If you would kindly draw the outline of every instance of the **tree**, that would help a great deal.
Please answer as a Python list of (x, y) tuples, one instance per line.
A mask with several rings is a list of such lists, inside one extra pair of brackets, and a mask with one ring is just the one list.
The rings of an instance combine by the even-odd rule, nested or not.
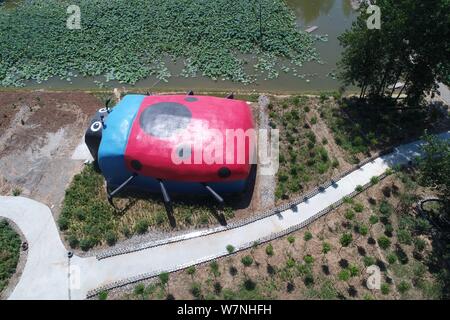
[(450, 142), (447, 140), (442, 140), (435, 136), (426, 134), (423, 138), (425, 143), (422, 148), (424, 155), (419, 161), (420, 174), (421, 182), (427, 186), (438, 190), (441, 194), (447, 208), (450, 208)]
[(406, 104), (414, 106), (419, 104), (425, 93), (437, 89), (436, 80), (440, 80), (448, 74), (450, 47), (448, 39), (450, 38), (450, 5), (448, 0), (431, 0), (427, 1), (405, 0), (378, 0), (375, 4), (381, 8), (381, 29), (368, 29), (366, 23), (369, 15), (366, 11), (367, 5), (362, 5), (357, 20), (352, 24), (352, 28), (342, 34), (339, 38), (340, 42), (344, 49), (340, 63), (340, 77), (346, 85), (358, 85), (361, 89), (360, 98), (367, 97), (377, 100), (387, 97), (391, 97), (396, 89), (388, 87), (401, 80), (406, 83), (398, 95), (403, 92), (407, 95)]

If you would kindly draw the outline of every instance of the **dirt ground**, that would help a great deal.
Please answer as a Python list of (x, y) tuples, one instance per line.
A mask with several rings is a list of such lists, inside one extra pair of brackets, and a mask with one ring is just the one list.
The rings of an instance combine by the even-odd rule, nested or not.
[(54, 213), (58, 211), (64, 195), (64, 191), (74, 174), (80, 170), (82, 162), (71, 160), (72, 153), (81, 141), (91, 115), (102, 105), (101, 101), (91, 94), (80, 92), (53, 92), (37, 91), (32, 92), (10, 91), (0, 93), (0, 195), (21, 194), (50, 205)]

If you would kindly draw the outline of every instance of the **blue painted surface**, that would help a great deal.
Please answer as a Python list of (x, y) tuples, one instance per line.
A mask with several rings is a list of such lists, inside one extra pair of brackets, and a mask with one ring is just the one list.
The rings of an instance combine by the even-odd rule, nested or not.
[[(131, 128), (145, 95), (127, 95), (121, 101), (112, 111), (105, 120), (106, 128), (103, 129), (102, 138), (99, 149), (98, 158), (98, 164), (110, 188), (116, 187), (120, 185), (133, 174), (127, 168), (125, 162), (124, 156)], [(208, 193), (202, 185), (198, 183), (194, 183), (173, 181), (165, 181), (165, 185), (169, 193), (204, 194)], [(245, 180), (220, 183), (211, 183), (210, 185), (214, 190), (220, 194), (239, 192), (244, 191), (247, 181)], [(159, 182), (155, 179), (151, 177), (137, 176), (129, 186), (130, 187), (152, 192), (160, 192)]]
[(105, 120), (106, 128), (103, 129), (102, 138), (99, 149), (98, 158), (99, 166), (109, 186), (121, 185), (132, 173), (126, 167), (124, 157), (126, 147), (131, 128), (134, 120), (142, 102), (145, 97), (144, 95), (126, 95), (121, 101), (112, 111)]

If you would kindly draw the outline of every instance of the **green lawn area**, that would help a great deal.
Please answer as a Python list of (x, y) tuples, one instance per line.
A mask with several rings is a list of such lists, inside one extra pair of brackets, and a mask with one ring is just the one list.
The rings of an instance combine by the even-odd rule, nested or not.
[[(130, 193), (124, 193), (114, 200), (117, 209), (108, 204), (103, 176), (95, 170), (93, 165), (87, 165), (80, 174), (76, 175), (66, 192), (62, 211), (58, 221), (59, 226), (69, 244), (73, 248), (80, 248), (86, 251), (95, 246), (103, 244), (113, 245), (120, 239), (128, 238), (135, 234), (143, 234), (152, 229), (160, 231), (170, 231), (174, 230), (171, 225), (160, 195)], [(172, 197), (173, 201), (174, 219), (176, 223), (176, 230), (196, 226), (207, 226), (213, 224), (218, 224), (217, 215), (222, 212), (226, 220), (232, 218), (234, 214), (232, 207), (227, 204), (221, 211), (210, 197), (204, 198), (194, 198), (184, 199)], [(226, 199), (226, 201), (233, 201), (233, 199)]]
[(21, 241), (20, 237), (11, 227), (6, 220), (1, 220), (0, 223), (0, 292), (2, 292), (6, 287), (11, 276), (15, 273), (19, 258), (20, 249)]

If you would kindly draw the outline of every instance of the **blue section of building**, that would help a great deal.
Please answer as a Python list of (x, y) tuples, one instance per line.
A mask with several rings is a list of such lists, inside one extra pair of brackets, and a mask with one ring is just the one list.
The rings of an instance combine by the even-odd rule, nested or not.
[[(111, 112), (105, 120), (105, 127), (102, 133), (102, 138), (99, 149), (98, 156), (98, 163), (101, 170), (109, 187), (112, 188), (119, 186), (133, 174), (128, 170), (124, 157), (129, 136), (133, 123), (145, 96), (141, 95), (127, 95), (121, 101)], [(169, 193), (200, 194), (207, 194), (206, 189), (200, 183), (196, 183), (172, 181), (165, 181), (165, 186)], [(243, 192), (248, 184), (246, 180), (228, 182), (212, 183), (210, 185), (214, 190), (220, 194)], [(159, 182), (151, 177), (137, 176), (128, 187), (153, 192), (160, 192)]]
[(109, 186), (116, 186), (122, 183), (132, 174), (126, 167), (124, 156), (131, 128), (145, 95), (126, 95), (117, 106), (113, 108), (111, 112), (105, 120), (106, 127), (103, 129), (102, 136), (98, 154), (98, 164)]

